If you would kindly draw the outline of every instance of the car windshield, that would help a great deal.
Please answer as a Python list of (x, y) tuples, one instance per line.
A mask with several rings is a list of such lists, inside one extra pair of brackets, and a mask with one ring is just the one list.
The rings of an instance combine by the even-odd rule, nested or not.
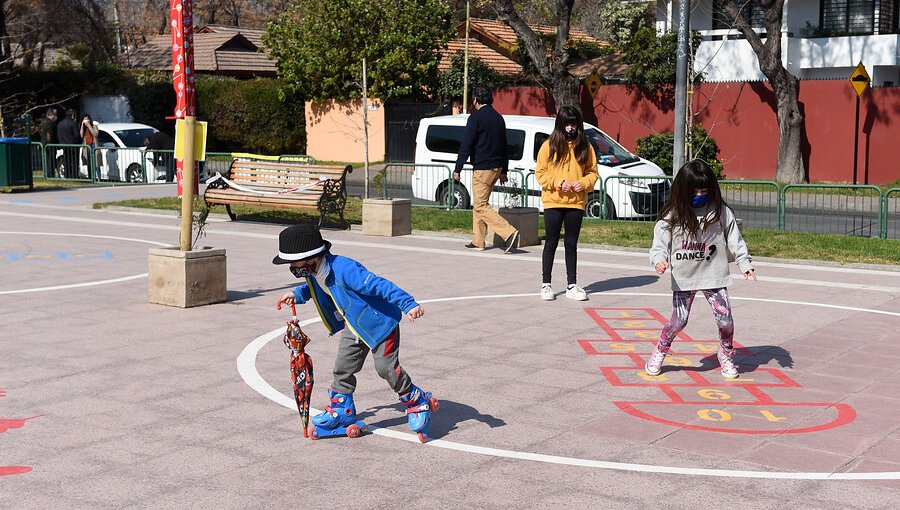
[(126, 129), (113, 131), (121, 139), (125, 146), (135, 148), (144, 146), (144, 138), (152, 135), (158, 131), (153, 128), (138, 128), (136, 129)]
[(639, 158), (597, 129), (589, 128), (584, 132), (593, 146), (596, 154), (598, 163), (608, 166), (617, 166), (626, 163), (638, 161)]

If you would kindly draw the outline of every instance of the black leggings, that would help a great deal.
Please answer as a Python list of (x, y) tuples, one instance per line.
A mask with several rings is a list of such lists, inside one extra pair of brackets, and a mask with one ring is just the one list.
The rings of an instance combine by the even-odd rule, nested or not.
[(543, 283), (551, 283), (552, 268), (557, 247), (559, 243), (561, 228), (565, 226), (564, 244), (567, 275), (567, 284), (576, 284), (577, 244), (584, 215), (584, 209), (564, 208), (545, 208), (544, 213), (544, 220), (546, 237), (544, 244), (542, 259)]

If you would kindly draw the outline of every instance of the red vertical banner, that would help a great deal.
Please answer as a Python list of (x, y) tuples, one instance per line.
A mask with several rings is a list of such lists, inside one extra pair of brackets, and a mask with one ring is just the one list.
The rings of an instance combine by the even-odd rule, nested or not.
[[(172, 48), (173, 85), (176, 95), (176, 105), (174, 115), (176, 119), (182, 119), (186, 116), (196, 117), (195, 77), (194, 69), (192, 0), (170, 0)], [(179, 158), (176, 161), (176, 175), (178, 196), (182, 196), (183, 180), (183, 159)], [(196, 170), (194, 174), (195, 185), (194, 189), (195, 194), (199, 194), (199, 176)]]

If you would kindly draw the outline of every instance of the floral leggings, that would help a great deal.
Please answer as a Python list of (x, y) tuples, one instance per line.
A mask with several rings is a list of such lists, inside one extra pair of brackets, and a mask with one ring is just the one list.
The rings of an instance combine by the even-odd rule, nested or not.
[(720, 288), (716, 289), (709, 289), (682, 291), (673, 291), (673, 312), (671, 318), (663, 328), (657, 347), (659, 351), (668, 352), (676, 335), (686, 327), (694, 297), (697, 292), (702, 292), (712, 309), (719, 332), (720, 343), (722, 350), (729, 354), (733, 354), (733, 340), (734, 326), (727, 288)]

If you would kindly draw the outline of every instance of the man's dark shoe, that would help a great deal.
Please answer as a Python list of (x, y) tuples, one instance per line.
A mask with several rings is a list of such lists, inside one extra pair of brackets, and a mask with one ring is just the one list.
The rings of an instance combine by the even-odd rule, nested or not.
[(478, 246), (471, 242), (470, 242), (464, 246), (466, 247), (464, 248), (471, 249), (478, 251), (484, 251), (486, 247), (480, 246)]
[(511, 253), (512, 249), (517, 247), (518, 243), (519, 235), (518, 229), (508, 238), (506, 246), (504, 253)]

